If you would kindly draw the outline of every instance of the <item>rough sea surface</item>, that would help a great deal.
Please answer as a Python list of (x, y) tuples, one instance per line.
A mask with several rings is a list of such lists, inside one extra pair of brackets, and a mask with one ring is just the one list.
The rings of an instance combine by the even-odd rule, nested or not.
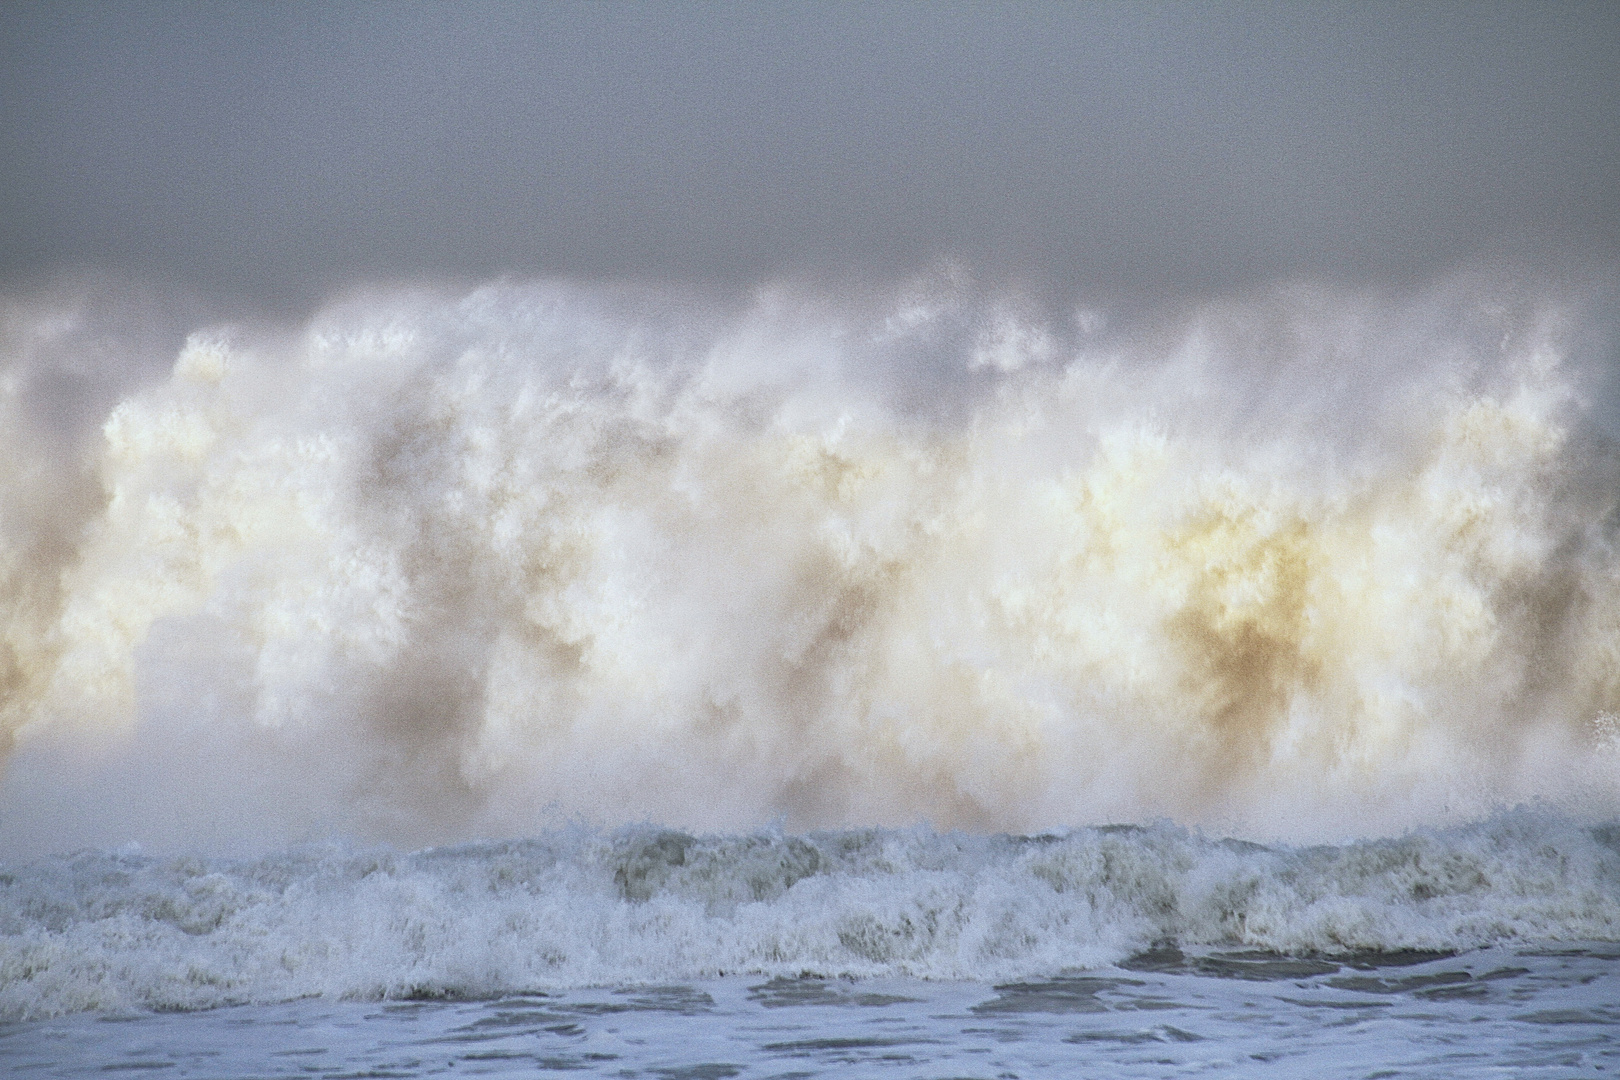
[(552, 1072), (663, 1079), (844, 1077), (959, 1078), (1250, 1076), (1315, 1078), (1608, 1076), (1620, 1068), (1620, 945), (1490, 948), (1458, 956), (1421, 951), (1299, 960), (1257, 950), (1156, 950), (1098, 971), (1003, 983), (732, 977), (683, 983), (511, 994), (483, 1000), (362, 1003), (316, 999), (186, 1014), (89, 1015), (0, 1025), (0, 1061), (17, 1076), (84, 1077), (121, 1073), (184, 1077), (308, 1077), (531, 1076)]
[(880, 288), (765, 287), (745, 294), (560, 281), (359, 290), (301, 318), (185, 323), (111, 286), (0, 298), (0, 1065), (16, 1075), (377, 1076), (564, 1071), (654, 1077), (1585, 1076), (1620, 1068), (1620, 389), (1604, 286), (1476, 272), (1385, 291), (1286, 282), (1241, 296), (1117, 311), (985, 287), (949, 267)]
[(1522, 810), (1470, 826), (1339, 846), (1285, 847), (1204, 838), (1170, 827), (1084, 829), (1032, 837), (938, 834), (921, 829), (705, 837), (647, 827), (605, 834), (582, 829), (519, 842), (400, 853), (319, 848), (241, 861), (90, 853), (6, 865), (0, 884), (1, 1060), (22, 1074), (73, 1076), (127, 1069), (191, 1076), (513, 1074), (560, 1068), (621, 1076), (1062, 1076), (1082, 1066), (1120, 1077), (1212, 1073), (1316, 1076), (1597, 1075), (1620, 1061), (1620, 827), (1577, 825), (1554, 815)]

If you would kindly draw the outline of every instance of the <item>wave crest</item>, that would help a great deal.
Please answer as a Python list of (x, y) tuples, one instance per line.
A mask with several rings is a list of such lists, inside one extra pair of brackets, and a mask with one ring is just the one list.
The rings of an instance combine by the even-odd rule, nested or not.
[(1518, 812), (1465, 827), (1347, 845), (1298, 848), (1209, 840), (1169, 826), (1088, 829), (1031, 837), (871, 829), (790, 837), (778, 833), (702, 836), (644, 827), (607, 834), (577, 829), (520, 841), (403, 853), (323, 847), (249, 860), (157, 859), (130, 853), (86, 853), (6, 866), (0, 882), (0, 1015), (19, 1019), (69, 1011), (204, 1007), (320, 995), (332, 997), (485, 996), (520, 990), (709, 978), (728, 973), (997, 980), (1114, 964), (1138, 953), (1223, 945), (1330, 958), (1407, 950), (1450, 953), (1504, 942), (1620, 941), (1620, 844), (1616, 825), (1586, 829), (1549, 814)]
[(943, 279), (857, 302), (782, 288), (730, 306), (662, 291), (519, 284), (356, 297), (295, 328), (196, 332), (164, 378), (111, 393), (98, 438), (80, 444), (26, 438), (51, 323), (17, 317), (4, 363), (9, 469), (0, 492), (0, 726), (17, 745), (5, 787), (12, 849), (122, 842), (275, 845), (332, 832), (412, 843), (528, 832), (561, 814), (711, 828), (910, 823), (1028, 831), (1076, 821), (1176, 819), (1240, 831), (1333, 836), (1471, 817), (1533, 797), (1604, 817), (1620, 806), (1620, 561), (1614, 543), (1617, 454), (1594, 405), (1608, 375), (1572, 308), (1463, 281), (1402, 299), (1302, 287), (1110, 327), (1094, 312), (1063, 315)]

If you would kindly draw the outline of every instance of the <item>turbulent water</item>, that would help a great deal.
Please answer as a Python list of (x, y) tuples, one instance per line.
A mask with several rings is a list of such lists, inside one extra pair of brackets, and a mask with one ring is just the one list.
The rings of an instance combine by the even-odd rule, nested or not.
[[(883, 830), (702, 836), (644, 827), (607, 834), (581, 828), (524, 841), (398, 853), (321, 847), (243, 861), (85, 853), (9, 866), (0, 885), (0, 1060), (47, 1076), (81, 1076), (113, 1069), (172, 1071), (170, 1075), (422, 1076), (450, 1070), (512, 1075), (559, 1069), (661, 1077), (796, 1076), (1067, 1076), (1083, 1065), (1129, 1076), (1243, 1073), (1266, 1061), (1277, 1075), (1365, 1077), (1394, 1064), (1402, 1075), (1598, 1075), (1620, 1061), (1620, 825), (1580, 828), (1557, 816), (1521, 811), (1467, 827), (1357, 844), (1298, 848), (1206, 839), (1169, 827), (1105, 827), (1030, 838)], [(90, 1009), (117, 1024), (48, 1018)]]
[[(1222, 977), (1293, 984), (1312, 1001), (1343, 991), (1367, 1009), (1466, 982), (1482, 1023), (1553, 1025), (1580, 1070), (1614, 1059), (1602, 1005), (1620, 932), (1620, 422), (1608, 290), (1466, 275), (1398, 293), (1291, 285), (1218, 301), (1112, 311), (983, 288), (952, 272), (858, 293), (784, 285), (738, 297), (664, 287), (512, 282), (357, 293), (302, 319), (194, 320), (104, 284), (12, 297), (0, 312), (0, 1011), (11, 1061), (98, 1039), (55, 1017), (317, 1000), (293, 1024), (349, 1023), (339, 1004), (401, 998), (533, 1003), (434, 1005), (397, 1038), (419, 1049), (507, 1011), (610, 1016), (614, 988), (661, 987), (722, 1028), (765, 1022), (769, 994), (871, 994), (895, 1024), (943, 1022), (929, 1069), (959, 1069), (975, 1017), (1190, 1008), (1186, 1017), (985, 1037), (1060, 1047), (1176, 1044)], [(866, 1034), (761, 1036), (744, 1064), (637, 1057), (654, 1075), (726, 1076), (800, 1057), (830, 1068)], [(568, 1045), (555, 1060), (619, 1071), (635, 1054)], [(329, 1066), (390, 1070), (385, 1049)], [(1296, 1004), (1302, 1032), (1340, 1004)]]
[(1463, 958), (1409, 953), (1357, 957), (1349, 963), (1286, 960), (1250, 952), (1150, 953), (1118, 970), (988, 985), (884, 979), (854, 983), (816, 978), (729, 978), (650, 986), (514, 993), (486, 1000), (364, 1003), (318, 1000), (178, 1015), (71, 1017), (0, 1028), (0, 1054), (22, 1075), (75, 1078), (127, 1071), (195, 1077), (411, 1077), (449, 1074), (530, 1077), (547, 1071), (678, 1080), (804, 1080), (809, 1077), (1000, 1078), (1263, 1076), (1304, 1080), (1497, 1076), (1559, 1078), (1612, 1075), (1620, 1060), (1615, 964), (1620, 957), (1613, 948), (1493, 949)]
[(524, 834), (577, 817), (607, 827), (638, 818), (696, 830), (915, 824), (1014, 832), (1159, 817), (1262, 838), (1335, 839), (1467, 819), (1536, 798), (1598, 820), (1620, 811), (1620, 604), (1613, 356), (1590, 292), (1545, 295), (1464, 278), (1399, 296), (1299, 287), (1157, 312), (1064, 311), (945, 276), (855, 298), (786, 287), (719, 299), (664, 288), (523, 284), (356, 295), (301, 322), (206, 326), (157, 364), (140, 362), (135, 302), (49, 292), (8, 305), (0, 386), (0, 728), (13, 749), (0, 804), (0, 848), (24, 854), (127, 842), (241, 852), (333, 836), (416, 844)]
[(1172, 828), (1114, 827), (1027, 838), (887, 830), (705, 837), (644, 827), (613, 834), (579, 831), (502, 844), (430, 849), (414, 854), (313, 849), (243, 861), (85, 853), (9, 867), (0, 888), (0, 1015), (24, 1017), (79, 1010), (189, 1009), (320, 996), (331, 998), (481, 997), (509, 991), (717, 978), (726, 974), (995, 981), (1105, 966), (1160, 947), (1238, 946), (1281, 955), (1336, 957), (1414, 951), (1443, 954), (1509, 943), (1620, 941), (1620, 827), (1574, 827), (1561, 819), (1521, 812), (1469, 827), (1350, 845), (1271, 849), (1247, 842), (1205, 840)]

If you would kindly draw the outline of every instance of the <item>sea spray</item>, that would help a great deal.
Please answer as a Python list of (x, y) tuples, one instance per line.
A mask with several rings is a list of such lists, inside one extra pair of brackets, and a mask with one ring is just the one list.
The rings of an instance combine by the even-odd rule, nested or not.
[[(1170, 819), (1255, 837), (1343, 838), (1474, 818), (1534, 798), (1598, 820), (1620, 808), (1620, 554), (1614, 547), (1617, 458), (1605, 407), (1614, 371), (1574, 296), (1540, 295), (1463, 277), (1400, 297), (1300, 285), (1147, 315), (1059, 309), (943, 275), (855, 298), (788, 286), (718, 300), (658, 288), (529, 283), (355, 294), (295, 325), (198, 328), (157, 378), (140, 364), (81, 364), (68, 384), (75, 329), (104, 317), (42, 300), (9, 308), (0, 400), (8, 467), (0, 478), (0, 726), (12, 748), (0, 800), (0, 847), (18, 853), (121, 844), (243, 853), (331, 835), (408, 845), (530, 833), (573, 816), (607, 827), (638, 818), (697, 830), (914, 824), (1024, 833), (1091, 822)], [(41, 411), (47, 388), (74, 409)]]

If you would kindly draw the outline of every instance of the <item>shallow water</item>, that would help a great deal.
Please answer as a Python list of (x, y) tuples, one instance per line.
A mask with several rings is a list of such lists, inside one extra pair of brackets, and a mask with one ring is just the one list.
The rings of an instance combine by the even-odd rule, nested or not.
[(0, 1027), (0, 1063), (18, 1076), (79, 1077), (117, 1072), (196, 1077), (410, 1077), (436, 1075), (516, 1076), (553, 1071), (666, 1080), (741, 1077), (978, 1077), (1251, 1075), (1316, 1077), (1599, 1076), (1620, 1072), (1620, 946), (1492, 948), (1456, 956), (1409, 952), (1324, 960), (1250, 951), (1149, 950), (1107, 970), (994, 985), (970, 982), (733, 977), (677, 984), (515, 994), (487, 1000), (362, 1002), (315, 999), (187, 1013), (72, 1016)]

